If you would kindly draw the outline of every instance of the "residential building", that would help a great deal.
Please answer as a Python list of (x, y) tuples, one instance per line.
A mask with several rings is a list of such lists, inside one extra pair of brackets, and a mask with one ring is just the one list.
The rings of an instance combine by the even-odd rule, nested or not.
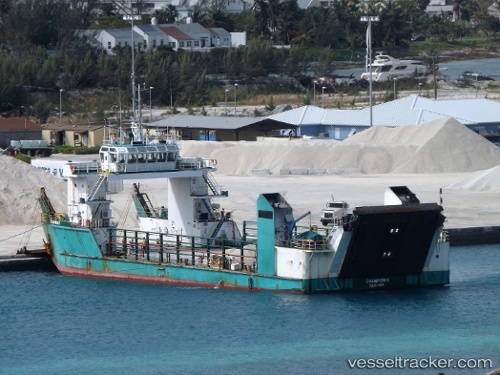
[[(99, 31), (96, 36), (97, 43), (107, 52), (105, 53), (112, 55), (116, 53), (115, 50), (116, 47), (126, 47), (132, 45), (132, 31), (129, 27), (129, 29), (104, 29)], [(135, 51), (140, 51), (144, 44), (144, 40), (141, 34), (134, 29), (133, 34), (133, 40)]]
[[(93, 147), (102, 145), (104, 137), (104, 132), (107, 130), (101, 125), (72, 125), (64, 124), (60, 125), (50, 124), (41, 125), (41, 135), (43, 139), (47, 141), (50, 146), (66, 145), (76, 147)], [(118, 137), (117, 133), (114, 137)]]
[[(133, 35), (135, 51), (143, 51), (149, 49), (155, 49), (161, 46), (170, 46), (175, 52), (179, 49), (184, 49), (194, 51), (205, 51), (215, 47), (223, 47), (227, 48), (232, 46), (231, 38), (231, 34), (224, 29), (220, 28), (207, 29), (197, 23), (175, 24), (163, 24), (157, 25), (153, 18), (151, 25), (134, 25), (133, 30)], [(132, 41), (132, 30), (125, 28), (123, 29), (103, 29), (97, 33), (96, 40), (108, 54), (116, 54), (115, 47), (125, 47), (131, 45)]]
[(34, 122), (24, 117), (9, 117), (7, 118), (0, 118), (0, 147), (5, 148), (10, 147), (11, 141), (24, 140), (42, 140), (42, 128)]

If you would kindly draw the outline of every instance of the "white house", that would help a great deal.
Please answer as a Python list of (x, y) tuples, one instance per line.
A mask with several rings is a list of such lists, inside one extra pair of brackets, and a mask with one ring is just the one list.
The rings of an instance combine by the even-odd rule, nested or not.
[[(132, 41), (132, 33), (131, 29), (104, 29), (97, 32), (96, 39), (98, 42), (106, 52), (108, 54), (115, 54), (114, 49), (116, 47), (126, 47), (131, 45)], [(133, 35), (133, 39), (134, 47), (136, 51), (140, 51), (144, 44), (144, 40), (142, 36), (134, 30)]]
[[(214, 47), (223, 47), (227, 48), (232, 46), (231, 34), (224, 29), (220, 28), (207, 29), (197, 23), (177, 24), (165, 24), (157, 25), (154, 18), (151, 25), (134, 25), (133, 30), (134, 45), (136, 51), (141, 51), (149, 49), (155, 49), (163, 45), (170, 46), (173, 50), (184, 49), (195, 51), (206, 51)], [(123, 28), (125, 29), (103, 29), (98, 32), (96, 38), (97, 42), (105, 49), (108, 54), (114, 54), (114, 47), (125, 47), (131, 45), (132, 33), (131, 29)]]
[(150, 49), (155, 49), (160, 46), (167, 45), (167, 36), (158, 26), (154, 25), (149, 25), (138, 25), (134, 26), (134, 31), (142, 37), (143, 41), (143, 50)]
[(210, 28), (207, 30), (209, 30), (211, 37), (211, 46), (214, 47), (231, 47), (232, 43), (232, 34), (222, 28)]

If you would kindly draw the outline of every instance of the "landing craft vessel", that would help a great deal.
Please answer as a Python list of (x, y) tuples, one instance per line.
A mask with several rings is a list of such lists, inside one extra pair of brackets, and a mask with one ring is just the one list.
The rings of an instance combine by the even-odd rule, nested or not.
[[(443, 208), (435, 203), (423, 203), (405, 186), (389, 187), (385, 194), (385, 204), (380, 206), (357, 207), (350, 213), (326, 227), (311, 225), (303, 227), (298, 223), (311, 213), (305, 212), (296, 217), (291, 206), (279, 193), (262, 193), (257, 200), (256, 220), (243, 222), (241, 231), (230, 212), (225, 212), (216, 201), (229, 196), (215, 181), (216, 160), (180, 156), (177, 142), (171, 138), (144, 141), (141, 126), (132, 125), (133, 139), (108, 141), (101, 148), (98, 160), (91, 162), (68, 162), (62, 169), (68, 184), (67, 213), (56, 213), (44, 188), (40, 189), (39, 202), (42, 208), (42, 223), (45, 234), (45, 245), (59, 271), (67, 275), (194, 286), (300, 293), (313, 293), (432, 286), (449, 284), (449, 244), (444, 226)], [(134, 229), (123, 227), (123, 218), (113, 218), (111, 209), (110, 185), (128, 179), (134, 180), (131, 205), (135, 206), (139, 227)], [(151, 178), (165, 180), (168, 200), (155, 208), (148, 194), (141, 190), (140, 181)]]

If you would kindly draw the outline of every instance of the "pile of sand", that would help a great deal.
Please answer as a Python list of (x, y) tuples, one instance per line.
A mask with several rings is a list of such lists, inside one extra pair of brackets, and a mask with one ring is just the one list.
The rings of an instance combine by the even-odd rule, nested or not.
[(61, 180), (49, 173), (40, 170), (26, 163), (9, 156), (0, 155), (0, 169), (2, 172), (2, 177), (0, 180), (0, 203), (1, 221), (2, 225), (16, 225), (31, 224), (36, 225), (40, 223), (41, 208), (37, 200), (39, 189), (45, 187), (48, 195), (56, 211), (61, 212), (66, 211), (67, 192), (66, 181)]
[(454, 119), (450, 118), (416, 126), (405, 126), (398, 128), (372, 127), (341, 142), (329, 140), (311, 139), (283, 140), (260, 142), (214, 142), (182, 141), (181, 156), (200, 156), (219, 160), (217, 166), (219, 173), (230, 175), (250, 175), (254, 169), (268, 169), (274, 174), (279, 174), (281, 169), (303, 168), (360, 170), (366, 174), (403, 173), (444, 173), (469, 172), (491, 168), (500, 164), (500, 149), (490, 142), (472, 131)]
[(464, 190), (468, 190), (486, 192), (488, 191), (493, 192), (500, 193), (500, 166), (496, 166), (496, 167), (481, 171), (476, 172), (469, 176), (447, 187), (452, 188)]

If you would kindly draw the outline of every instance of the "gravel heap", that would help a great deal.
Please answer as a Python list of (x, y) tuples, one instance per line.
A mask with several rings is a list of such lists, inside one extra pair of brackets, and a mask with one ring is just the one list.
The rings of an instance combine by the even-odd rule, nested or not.
[(66, 208), (67, 194), (66, 181), (63, 181), (49, 173), (40, 170), (26, 163), (9, 156), (0, 155), (0, 168), (3, 172), (3, 176), (0, 180), (0, 208), (1, 218), (0, 220), (2, 225), (16, 225), (31, 224), (38, 225), (40, 221), (41, 208), (37, 200), (39, 189), (44, 186), (56, 212), (65, 212)]
[(500, 164), (500, 149), (490, 142), (452, 118), (447, 118), (416, 126), (404, 126), (399, 128), (373, 127), (342, 141), (314, 139), (280, 140), (260, 142), (215, 142), (181, 141), (181, 156), (200, 156), (218, 160), (218, 173), (229, 175), (250, 175), (254, 169), (268, 169), (274, 174), (279, 174), (281, 169), (302, 168), (360, 170), (363, 174), (410, 173), (442, 173), (471, 172), (491, 168)]

